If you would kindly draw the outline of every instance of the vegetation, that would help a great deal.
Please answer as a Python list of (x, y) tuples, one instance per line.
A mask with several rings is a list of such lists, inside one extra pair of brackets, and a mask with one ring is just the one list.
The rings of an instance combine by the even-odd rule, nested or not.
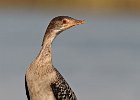
[(0, 0), (0, 6), (3, 7), (8, 7), (6, 6), (15, 7), (35, 7), (46, 8), (51, 7), (55, 8), (62, 7), (77, 8), (82, 9), (80, 8), (87, 9), (96, 9), (94, 10), (99, 9), (121, 9), (136, 10), (140, 10), (140, 0)]

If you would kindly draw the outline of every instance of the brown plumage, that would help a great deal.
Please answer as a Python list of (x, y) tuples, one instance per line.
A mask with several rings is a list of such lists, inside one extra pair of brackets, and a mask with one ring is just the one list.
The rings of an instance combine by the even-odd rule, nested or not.
[(77, 20), (73, 18), (66, 16), (59, 16), (52, 19), (52, 20), (48, 26), (43, 39), (42, 46), (42, 47), (39, 54), (38, 55), (33, 61), (28, 68), (26, 72), (25, 78), (25, 82), (26, 92), (28, 100), (77, 100), (77, 99), (74, 93), (62, 76), (53, 65), (52, 62), (52, 54), (51, 45), (55, 37), (61, 32), (71, 27), (81, 24), (85, 23), (84, 22), (83, 20)]

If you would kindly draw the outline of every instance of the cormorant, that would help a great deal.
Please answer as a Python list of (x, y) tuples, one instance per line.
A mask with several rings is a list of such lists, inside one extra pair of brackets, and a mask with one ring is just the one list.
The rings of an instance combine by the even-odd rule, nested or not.
[(85, 23), (84, 22), (83, 20), (79, 20), (66, 16), (59, 16), (54, 18), (53, 18), (48, 26), (43, 39), (42, 46), (42, 47), (38, 55), (33, 61), (28, 68), (25, 75), (25, 81), (26, 93), (28, 100), (77, 100), (76, 96), (68, 84), (64, 79), (62, 76), (54, 66), (53, 67), (52, 60), (52, 54), (51, 45), (56, 36), (62, 32), (63, 31), (77, 25)]

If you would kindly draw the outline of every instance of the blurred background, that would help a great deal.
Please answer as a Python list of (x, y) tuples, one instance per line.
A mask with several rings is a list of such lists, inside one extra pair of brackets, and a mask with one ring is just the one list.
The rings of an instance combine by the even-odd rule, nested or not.
[(140, 0), (0, 0), (0, 68), (0, 100), (27, 100), (25, 93), (24, 84), (24, 75), (27, 67), (37, 55), (40, 49), (44, 33), (48, 24), (52, 18), (61, 15), (67, 15), (77, 19), (82, 19), (86, 20), (86, 23), (70, 29), (64, 32), (58, 36), (53, 43), (53, 62), (55, 67), (59, 70), (75, 92), (79, 100), (139, 100), (140, 98), (140, 54)]
[(49, 7), (55, 8), (57, 9), (61, 7), (63, 8), (76, 9), (83, 9), (85, 10), (90, 9), (94, 10), (101, 9), (113, 9), (111, 10), (117, 9), (121, 10), (123, 9), (136, 10), (140, 10), (140, 1), (138, 0), (23, 0), (25, 1), (17, 0), (0, 0), (0, 6), (3, 7), (30, 7), (41, 8), (45, 8), (47, 9)]

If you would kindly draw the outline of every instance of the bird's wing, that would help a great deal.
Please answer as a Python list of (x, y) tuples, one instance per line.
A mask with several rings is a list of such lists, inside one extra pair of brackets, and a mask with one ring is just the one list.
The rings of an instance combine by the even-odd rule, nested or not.
[(77, 99), (74, 93), (68, 84), (64, 79), (61, 74), (57, 71), (58, 80), (55, 82), (51, 84), (51, 87), (53, 92), (56, 99), (57, 100), (77, 100)]
[(27, 99), (30, 100), (30, 98), (28, 88), (26, 79), (26, 75), (25, 78), (25, 87), (26, 91)]

